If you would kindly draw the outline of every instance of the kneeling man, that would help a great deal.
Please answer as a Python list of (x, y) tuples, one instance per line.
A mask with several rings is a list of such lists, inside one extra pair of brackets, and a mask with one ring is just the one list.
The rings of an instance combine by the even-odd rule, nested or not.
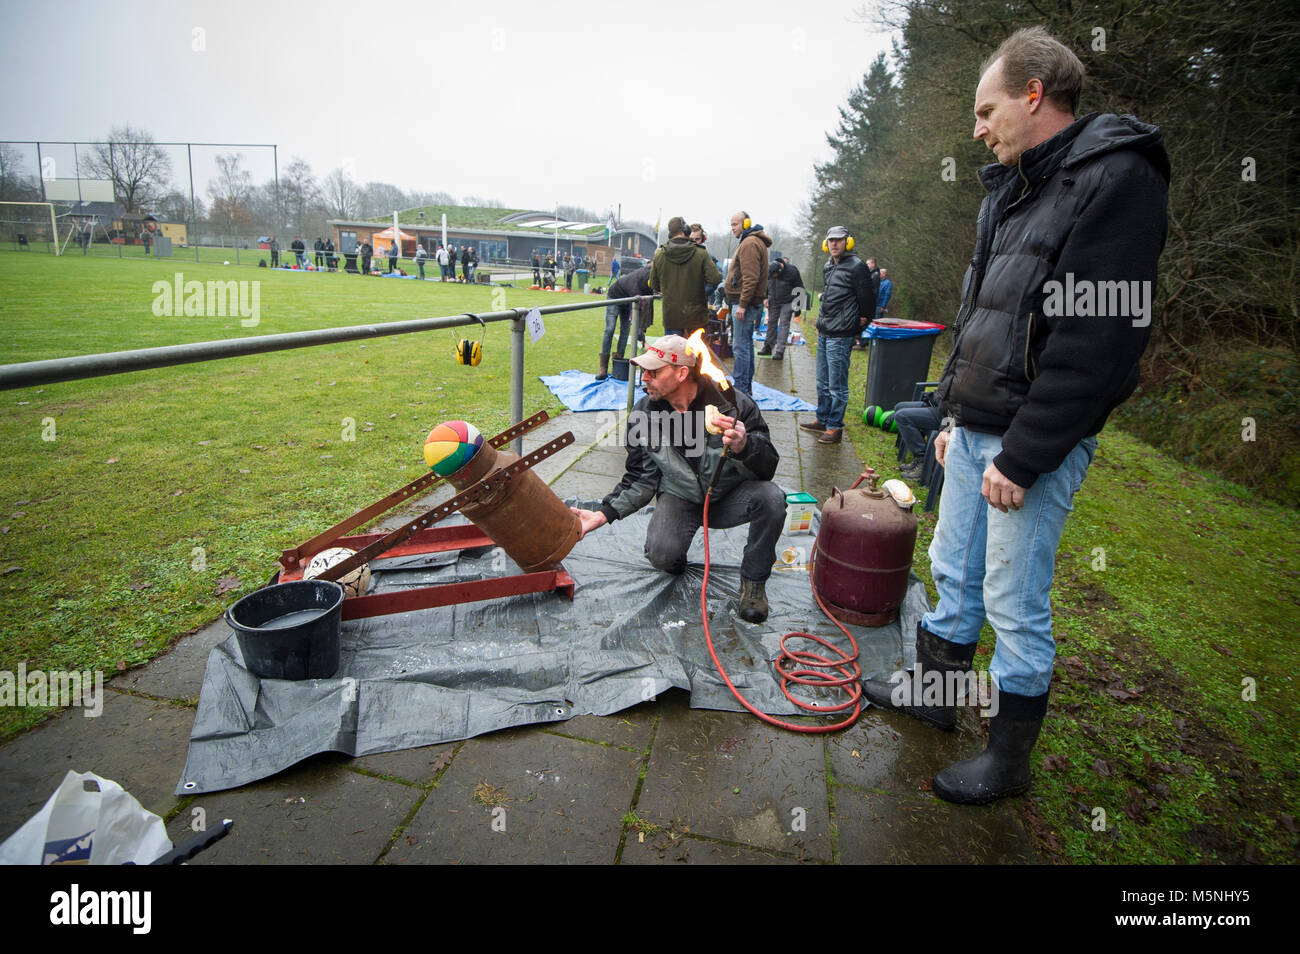
[[(677, 575), (685, 571), (687, 552), (702, 522), (704, 495), (711, 485), (710, 527), (720, 529), (750, 524), (741, 567), (740, 617), (751, 623), (763, 622), (769, 613), (764, 584), (774, 567), (776, 543), (786, 520), (785, 493), (772, 480), (779, 458), (766, 423), (749, 395), (733, 388), (724, 391), (700, 373), (700, 359), (683, 337), (670, 334), (651, 343), (644, 354), (631, 360), (643, 369), (642, 381), (647, 393), (637, 404), (628, 419), (626, 473), (596, 512), (574, 508), (581, 520), (583, 534), (640, 510), (658, 494), (645, 545), (647, 560), (658, 569)], [(708, 433), (706, 417), (718, 432)], [(716, 416), (706, 410), (711, 405), (718, 409)]]

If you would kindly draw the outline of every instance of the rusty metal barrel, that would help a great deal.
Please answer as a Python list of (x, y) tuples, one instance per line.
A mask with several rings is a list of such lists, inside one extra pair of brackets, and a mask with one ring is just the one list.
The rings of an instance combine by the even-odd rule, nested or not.
[[(504, 550), (525, 573), (556, 568), (579, 540), (581, 521), (530, 468), (512, 477), (491, 496), (463, 507), (461, 512)], [(513, 453), (497, 450), (485, 442), (465, 465), (446, 478), (459, 491), (521, 459)]]

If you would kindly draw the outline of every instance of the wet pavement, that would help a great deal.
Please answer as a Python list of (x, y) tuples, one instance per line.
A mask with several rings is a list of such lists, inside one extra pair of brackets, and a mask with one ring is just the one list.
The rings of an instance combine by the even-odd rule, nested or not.
[[(962, 709), (957, 732), (942, 733), (907, 718), (869, 708), (851, 730), (829, 735), (799, 735), (772, 728), (747, 714), (689, 709), (687, 693), (674, 690), (625, 712), (494, 733), (460, 742), (350, 759), (333, 753), (314, 757), (272, 777), (237, 789), (182, 798), (172, 794), (182, 769), (208, 652), (230, 634), (219, 619), (152, 662), (106, 682), (103, 715), (89, 720), (75, 708), (0, 746), (0, 841), (39, 809), (69, 769), (94, 771), (120, 783), (148, 809), (165, 817), (173, 841), (186, 838), (194, 826), (234, 818), (232, 834), (193, 860), (195, 864), (286, 863), (621, 863), (644, 864), (1006, 863), (1038, 860), (1013, 800), (978, 808), (947, 805), (928, 791), (933, 772), (983, 746), (975, 713)], [(570, 429), (576, 442), (535, 468), (561, 498), (600, 499), (622, 474), (623, 456), (611, 434), (615, 415), (564, 413), (525, 438), (526, 451)], [(812, 413), (764, 413), (782, 457), (776, 482), (825, 500), (833, 487), (847, 488), (863, 467), (851, 443), (823, 445), (797, 425)], [(782, 363), (760, 357), (755, 380), (816, 403), (814, 359), (805, 347), (793, 346)], [(451, 494), (445, 487), (417, 509)]]

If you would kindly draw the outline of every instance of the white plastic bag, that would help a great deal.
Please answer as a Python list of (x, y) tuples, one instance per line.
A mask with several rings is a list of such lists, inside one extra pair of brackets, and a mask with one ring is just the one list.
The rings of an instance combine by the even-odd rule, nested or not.
[(147, 864), (173, 850), (161, 818), (145, 809), (117, 783), (94, 774), (69, 771), (56, 791), (39, 811), (0, 846), (0, 864), (79, 864), (112, 865), (131, 863)]

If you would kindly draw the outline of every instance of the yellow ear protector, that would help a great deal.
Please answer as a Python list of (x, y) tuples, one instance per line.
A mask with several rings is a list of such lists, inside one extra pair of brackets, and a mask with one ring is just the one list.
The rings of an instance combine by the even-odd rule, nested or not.
[[(846, 246), (846, 251), (852, 251), (855, 245), (854, 237), (850, 234), (847, 239)], [(822, 245), (822, 251), (829, 253), (829, 249), (828, 240), (824, 239)]]
[[(456, 342), (455, 349), (457, 364), (477, 367), (480, 363), (482, 356), (482, 345), (480, 341), (469, 339), (461, 339)], [(480, 317), (471, 313), (464, 313), (469, 317), (476, 318), (485, 331), (485, 324)]]
[(744, 216), (742, 224), (742, 229), (747, 230), (752, 227), (752, 221), (747, 212), (742, 212), (743, 217)]

